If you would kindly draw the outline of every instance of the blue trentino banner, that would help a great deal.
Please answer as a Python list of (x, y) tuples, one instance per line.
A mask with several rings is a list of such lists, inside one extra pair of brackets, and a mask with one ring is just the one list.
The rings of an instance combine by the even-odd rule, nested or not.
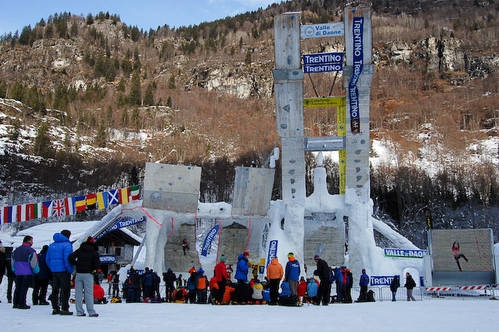
[[(395, 276), (370, 276), (370, 286), (389, 286), (391, 283), (394, 277)], [(400, 277), (399, 275), (399, 279), (400, 281)]]
[(269, 243), (268, 255), (266, 264), (267, 266), (270, 262), (272, 258), (277, 256), (278, 242), (278, 240), (271, 240)]
[(360, 118), (359, 95), (357, 85), (358, 81), (363, 69), (363, 25), (364, 17), (354, 17), (352, 26), (353, 40), (353, 70), (349, 85), (349, 92), (348, 90), (350, 109), (351, 131), (354, 135), (360, 133)]
[(207, 256), (209, 250), (211, 246), (211, 244), (217, 233), (218, 233), (219, 227), (218, 225), (215, 225), (208, 233), (204, 240), (201, 252), (202, 257), (203, 256)]
[(111, 226), (107, 228), (101, 233), (95, 236), (94, 239), (97, 240), (106, 234), (112, 231), (123, 228), (140, 223), (146, 221), (146, 217), (144, 216), (143, 216), (138, 219), (127, 216), (121, 216), (123, 217), (118, 217), (115, 223)]
[(321, 73), (326, 72), (341, 71), (343, 68), (343, 53), (317, 53), (315, 54), (308, 54), (302, 56), (304, 65), (304, 73)]

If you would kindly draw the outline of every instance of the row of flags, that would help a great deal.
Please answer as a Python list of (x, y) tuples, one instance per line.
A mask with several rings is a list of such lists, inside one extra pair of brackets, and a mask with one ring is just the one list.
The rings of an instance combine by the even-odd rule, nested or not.
[(113, 205), (127, 204), (131, 201), (140, 199), (140, 185), (123, 188), (110, 190), (96, 193), (91, 193), (84, 195), (36, 203), (23, 204), (10, 206), (5, 206), (0, 209), (0, 222), (7, 223), (29, 221), (35, 219), (53, 217), (58, 217), (74, 215), (80, 212), (88, 210), (103, 210)]

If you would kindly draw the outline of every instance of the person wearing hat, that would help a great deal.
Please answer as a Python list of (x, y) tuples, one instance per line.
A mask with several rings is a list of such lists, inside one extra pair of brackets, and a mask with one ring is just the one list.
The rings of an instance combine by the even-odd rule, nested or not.
[(75, 296), (77, 316), (84, 316), (86, 315), (83, 308), (83, 298), (84, 298), (87, 311), (90, 317), (98, 317), (98, 315), (94, 309), (94, 296), (93, 292), (94, 286), (94, 274), (100, 265), (99, 255), (95, 246), (93, 237), (88, 237), (84, 243), (74, 252), (69, 255), (68, 259), (71, 264), (75, 265), (76, 270), (75, 289)]
[(298, 296), (297, 291), (297, 286), (301, 271), (299, 262), (295, 258), (293, 253), (291, 252), (289, 253), (288, 254), (288, 261), (286, 265), (284, 279), (289, 283), (290, 289), (292, 295), (297, 297)]
[(331, 286), (330, 281), (330, 269), (328, 264), (325, 260), (321, 259), (319, 255), (314, 255), (314, 261), (316, 262), (317, 266), (316, 270), (314, 271), (314, 275), (319, 276), (320, 282), (317, 296), (317, 300), (316, 305), (320, 305), (321, 303), (325, 306), (329, 305), (330, 299)]
[(246, 251), (238, 256), (238, 262), (236, 268), (235, 278), (237, 281), (236, 290), (233, 295), (234, 302), (243, 303), (248, 302), (251, 298), (251, 288), (248, 283), (248, 276), (249, 268), (251, 265), (248, 258), (250, 254)]

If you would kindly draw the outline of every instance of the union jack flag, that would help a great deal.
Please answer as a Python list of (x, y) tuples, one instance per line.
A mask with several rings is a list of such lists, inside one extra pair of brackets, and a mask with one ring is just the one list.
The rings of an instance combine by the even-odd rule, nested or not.
[(65, 207), (63, 198), (58, 200), (54, 200), (52, 203), (52, 215), (55, 216), (61, 216), (65, 215)]

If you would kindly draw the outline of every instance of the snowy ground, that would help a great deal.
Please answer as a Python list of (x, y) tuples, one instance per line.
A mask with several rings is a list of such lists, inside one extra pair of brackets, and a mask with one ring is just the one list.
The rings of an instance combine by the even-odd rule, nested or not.
[(339, 329), (350, 332), (361, 331), (420, 331), (429, 332), (462, 331), (470, 332), (497, 331), (498, 327), (499, 301), (493, 301), (488, 298), (425, 298), (421, 301), (412, 302), (400, 301), (395, 302), (387, 301), (373, 303), (333, 304), (326, 307), (322, 306), (285, 307), (261, 305), (238, 306), (234, 305), (220, 306), (188, 304), (170, 304), (166, 303), (154, 304), (137, 303), (129, 304), (124, 303), (97, 305), (96, 309), (100, 315), (98, 318), (67, 316), (52, 316), (50, 306), (35, 306), (28, 310), (12, 309), (2, 293), (0, 308), (0, 315), (4, 324), (1, 329), (5, 332), (30, 331), (42, 332), (69, 331), (74, 328), (87, 331), (150, 331), (159, 329), (167, 331), (215, 331), (219, 332), (248, 331), (276, 331), (283, 330), (287, 332), (332, 331)]

